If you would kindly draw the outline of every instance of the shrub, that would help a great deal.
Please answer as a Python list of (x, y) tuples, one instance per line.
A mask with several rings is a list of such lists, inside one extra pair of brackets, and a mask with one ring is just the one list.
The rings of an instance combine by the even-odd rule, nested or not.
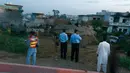
[[(124, 50), (126, 52), (130, 51), (130, 41), (126, 41), (128, 40), (126, 37), (125, 40), (120, 40), (122, 41), (118, 42), (118, 44), (122, 50)], [(126, 40), (126, 39), (127, 39), (127, 40)]]
[(111, 34), (114, 36), (119, 36), (124, 33), (121, 32), (115, 32)]
[(6, 34), (1, 34), (0, 37), (0, 46), (1, 46), (0, 50), (2, 50), (15, 53), (25, 53), (26, 51), (26, 47), (27, 49), (26, 42), (25, 44), (24, 39), (26, 39), (24, 35), (24, 37), (18, 36), (13, 36)]
[(130, 70), (130, 58), (128, 57), (120, 57), (120, 66), (126, 68)]

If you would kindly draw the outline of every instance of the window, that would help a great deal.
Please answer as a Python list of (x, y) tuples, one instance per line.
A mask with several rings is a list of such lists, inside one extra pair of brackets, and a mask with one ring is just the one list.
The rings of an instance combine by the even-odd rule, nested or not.
[(123, 30), (120, 28), (119, 31), (120, 32)]
[(117, 26), (113, 26), (112, 32), (117, 32)]
[(127, 29), (124, 29), (123, 32), (126, 33), (127, 31)]
[(100, 20), (100, 18), (97, 18), (97, 20)]
[(96, 20), (96, 18), (93, 18), (93, 20)]
[(126, 23), (127, 20), (125, 19), (124, 18), (122, 22), (125, 23)]
[(119, 19), (121, 18), (117, 17), (114, 17), (114, 22), (119, 22)]

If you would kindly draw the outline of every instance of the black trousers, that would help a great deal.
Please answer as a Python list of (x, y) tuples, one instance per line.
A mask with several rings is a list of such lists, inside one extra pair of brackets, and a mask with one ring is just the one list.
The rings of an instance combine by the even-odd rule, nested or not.
[(71, 56), (71, 61), (73, 61), (75, 57), (75, 63), (76, 62), (80, 61), (79, 60), (79, 43), (72, 43)]
[(67, 42), (63, 43), (61, 41), (61, 58), (66, 59), (67, 47)]

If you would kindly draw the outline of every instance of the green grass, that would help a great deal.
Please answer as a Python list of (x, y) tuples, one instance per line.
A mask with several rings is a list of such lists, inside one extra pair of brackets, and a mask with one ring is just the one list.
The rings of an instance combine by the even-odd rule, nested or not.
[(130, 69), (130, 58), (128, 57), (120, 57), (120, 66), (128, 69), (129, 71)]
[(0, 34), (0, 50), (4, 50), (4, 51), (16, 53), (20, 53), (24, 54), (26, 52), (27, 48), (26, 43), (24, 41), (27, 37), (27, 35), (16, 35), (12, 34), (14, 35), (10, 35), (6, 32), (2, 32), (4, 33)]

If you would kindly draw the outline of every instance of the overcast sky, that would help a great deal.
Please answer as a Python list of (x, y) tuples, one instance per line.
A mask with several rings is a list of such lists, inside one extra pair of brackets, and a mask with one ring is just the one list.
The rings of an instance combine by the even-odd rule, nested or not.
[(12, 4), (16, 4), (23, 5), (23, 8), (25, 13), (38, 12), (42, 12), (46, 14), (48, 14), (49, 11), (51, 14), (53, 9), (57, 9), (59, 10), (61, 14), (70, 14), (74, 15), (81, 14), (90, 14), (98, 12), (102, 10), (116, 11), (125, 12), (130, 10), (130, 0), (0, 0), (0, 4), (3, 4), (7, 2), (11, 2)]

